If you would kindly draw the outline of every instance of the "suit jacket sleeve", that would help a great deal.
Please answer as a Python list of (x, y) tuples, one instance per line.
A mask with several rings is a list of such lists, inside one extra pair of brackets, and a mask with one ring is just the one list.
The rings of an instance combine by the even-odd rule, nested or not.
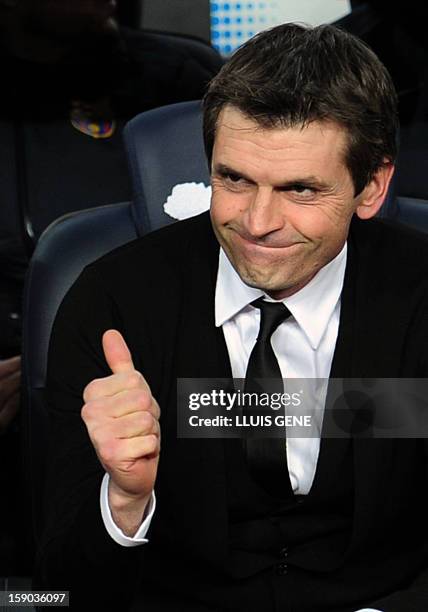
[(141, 547), (125, 548), (116, 543), (108, 534), (103, 523), (100, 510), (100, 489), (104, 471), (91, 444), (85, 425), (81, 418), (83, 388), (93, 379), (111, 374), (103, 356), (101, 341), (104, 330), (114, 327), (124, 330), (113, 300), (93, 270), (87, 268), (65, 298), (55, 322), (49, 352), (47, 387), (47, 398), (51, 423), (48, 482), (46, 491), (45, 528), (37, 560), (35, 586), (39, 589), (66, 589), (70, 591), (70, 604), (73, 609), (127, 609), (127, 599), (131, 597), (143, 553)]

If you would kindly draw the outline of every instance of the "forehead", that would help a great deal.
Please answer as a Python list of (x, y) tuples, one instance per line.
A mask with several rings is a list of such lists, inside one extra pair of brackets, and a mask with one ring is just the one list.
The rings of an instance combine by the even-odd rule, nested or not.
[(277, 170), (283, 174), (285, 169), (299, 171), (306, 170), (312, 174), (347, 172), (344, 161), (347, 143), (347, 132), (341, 125), (328, 121), (315, 121), (305, 126), (299, 125), (291, 127), (276, 126), (267, 128), (259, 125), (255, 120), (248, 117), (232, 106), (226, 106), (220, 113), (217, 123), (213, 154), (213, 163), (229, 164), (233, 169), (260, 170), (267, 168), (273, 173)]

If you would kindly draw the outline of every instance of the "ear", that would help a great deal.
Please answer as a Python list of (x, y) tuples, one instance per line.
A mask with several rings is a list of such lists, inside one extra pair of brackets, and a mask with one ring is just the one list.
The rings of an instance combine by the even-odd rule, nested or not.
[(358, 202), (357, 201), (356, 213), (361, 220), (369, 219), (375, 216), (380, 209), (386, 197), (388, 190), (395, 168), (394, 164), (392, 162), (385, 160), (384, 165), (379, 168), (368, 185), (364, 189), (357, 198)]

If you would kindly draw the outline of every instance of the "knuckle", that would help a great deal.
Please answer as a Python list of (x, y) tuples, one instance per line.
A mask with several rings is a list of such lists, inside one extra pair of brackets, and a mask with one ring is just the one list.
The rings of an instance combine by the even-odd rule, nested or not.
[(146, 437), (146, 442), (147, 452), (152, 453), (156, 451), (158, 444), (158, 438), (156, 435), (152, 434), (148, 434)]
[(106, 440), (98, 450), (103, 462), (108, 465), (113, 465), (117, 461), (118, 453), (118, 446), (115, 440), (110, 438), (109, 440)]
[(112, 437), (109, 431), (102, 427), (97, 426), (91, 429), (89, 432), (92, 442), (96, 449), (98, 449), (101, 453), (105, 446), (109, 446)]
[(131, 372), (130, 372), (127, 377), (127, 387), (131, 389), (134, 389), (140, 387), (143, 381), (143, 378), (140, 372), (139, 372), (135, 370)]
[(87, 425), (91, 424), (99, 420), (103, 415), (103, 411), (99, 409), (102, 408), (103, 404), (100, 400), (88, 400), (83, 406), (81, 410), (81, 416), (84, 421)]
[(91, 382), (87, 384), (83, 392), (83, 398), (86, 402), (90, 402), (98, 397), (103, 394), (103, 389), (102, 387), (104, 380), (99, 378), (94, 378)]
[(92, 412), (93, 410), (92, 405), (90, 401), (86, 401), (81, 410), (81, 417), (85, 423), (89, 422), (92, 416)]
[(149, 393), (145, 390), (141, 389), (142, 390), (139, 390), (136, 396), (136, 402), (139, 408), (144, 411), (147, 411), (150, 405), (150, 397)]
[(86, 386), (83, 393), (83, 398), (85, 402), (88, 402), (96, 396), (96, 390), (98, 386), (98, 380), (94, 379), (86, 385)]
[(139, 416), (141, 423), (142, 424), (144, 428), (150, 428), (152, 424), (152, 416), (149, 412), (145, 411), (142, 411), (140, 417)]
[(157, 401), (153, 397), (152, 402), (155, 417), (158, 421), (159, 419), (161, 414), (160, 407)]
[(138, 389), (132, 389), (127, 391), (127, 401), (135, 408), (141, 411), (145, 411), (148, 407), (150, 402), (148, 399), (147, 392), (145, 389), (140, 388)]

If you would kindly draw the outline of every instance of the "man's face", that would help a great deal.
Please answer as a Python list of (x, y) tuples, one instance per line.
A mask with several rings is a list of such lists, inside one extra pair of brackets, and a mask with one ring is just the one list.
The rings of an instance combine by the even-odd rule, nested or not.
[(337, 255), (345, 243), (351, 218), (366, 191), (354, 199), (354, 188), (350, 174), (344, 163), (346, 147), (346, 131), (333, 122), (314, 122), (306, 127), (264, 129), (233, 107), (227, 106), (222, 111), (218, 120), (212, 163), (212, 186), (211, 219), (216, 236), (238, 274), (247, 285), (260, 288), (278, 300), (293, 294), (307, 284), (320, 269)]
[(19, 7), (24, 18), (33, 30), (55, 38), (73, 38), (81, 34), (102, 33), (114, 27), (114, 17), (116, 10), (116, 0), (20, 0)]

